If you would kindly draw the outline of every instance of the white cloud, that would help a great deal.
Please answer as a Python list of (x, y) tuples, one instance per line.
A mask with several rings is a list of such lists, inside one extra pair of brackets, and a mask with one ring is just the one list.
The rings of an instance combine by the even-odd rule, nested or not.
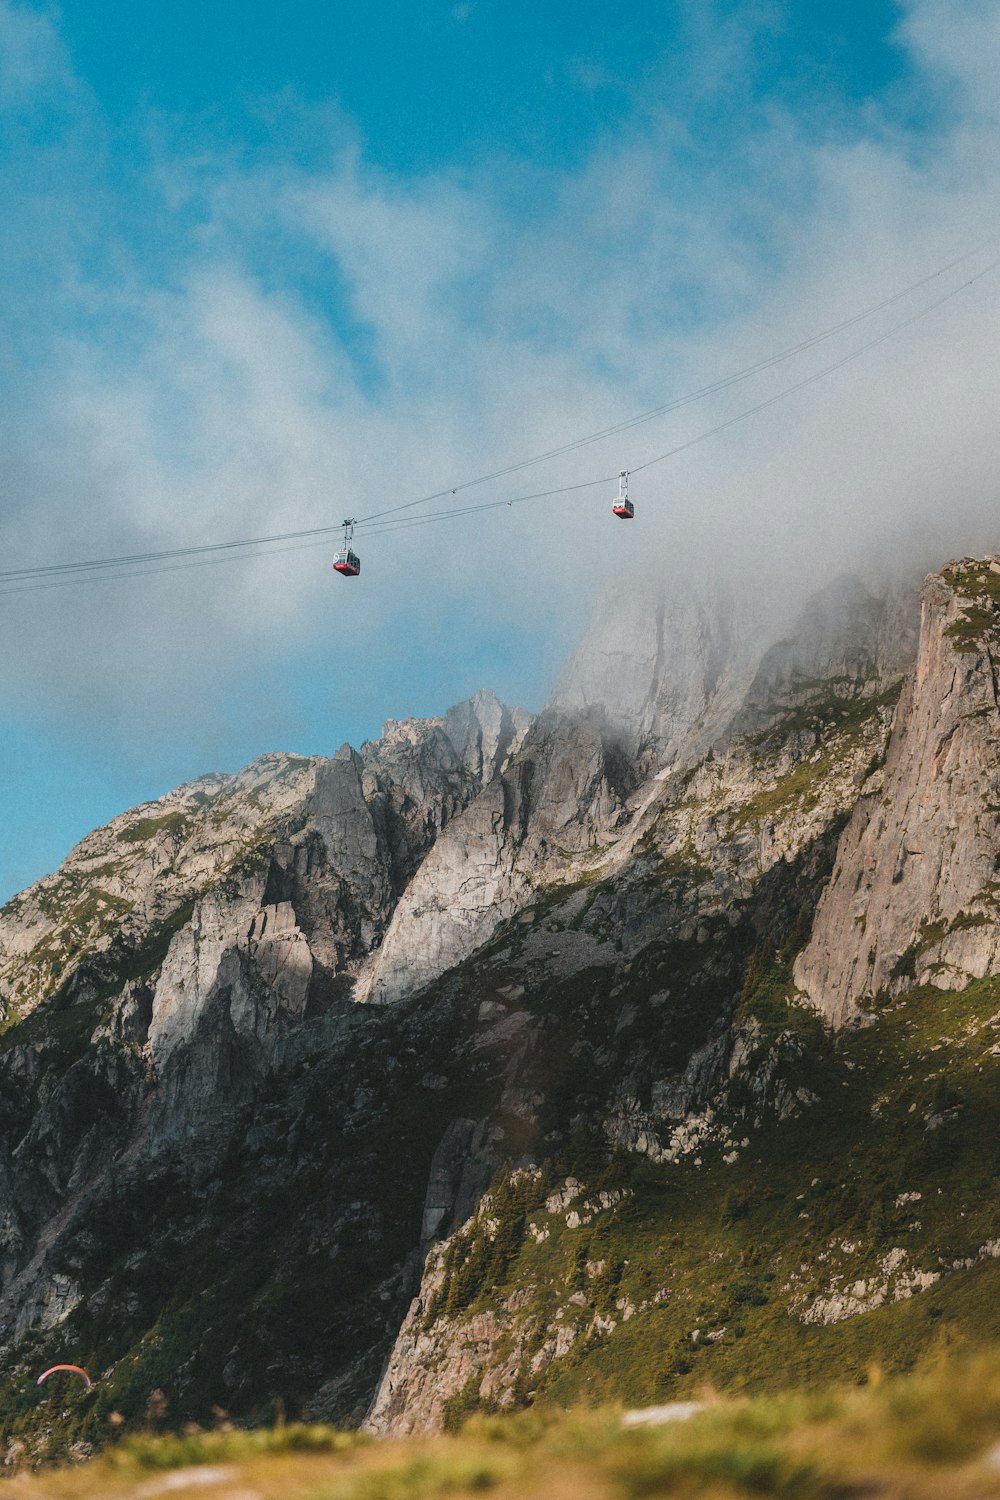
[[(51, 341), (32, 347), (14, 400), (18, 433), (6, 456), (5, 552), (13, 564), (270, 533), (363, 515), (551, 446), (732, 371), (874, 302), (984, 239), (995, 229), (999, 163), (986, 79), (1000, 60), (1000, 39), (985, 6), (916, 0), (898, 31), (928, 91), (951, 88), (951, 113), (919, 137), (870, 110), (861, 128), (832, 137), (774, 108), (731, 142), (732, 160), (713, 162), (665, 107), (623, 119), (579, 172), (515, 182), (510, 167), (461, 182), (445, 175), (398, 183), (337, 136), (326, 172), (277, 167), (250, 172), (211, 152), (157, 162), (149, 178), (169, 185), (171, 210), (159, 205), (166, 245), (139, 256), (117, 222), (119, 279), (91, 269), (82, 248), (59, 243)], [(464, 639), (434, 634), (449, 609), (543, 640), (582, 621), (595, 587), (616, 568), (658, 567), (668, 585), (691, 569), (757, 570), (764, 590), (790, 600), (840, 567), (911, 556), (915, 566), (1000, 542), (995, 510), (998, 272), (862, 360), (635, 480), (636, 526), (616, 527), (601, 491), (406, 533), (358, 536), (365, 569), (357, 587), (332, 579), (324, 550), (0, 601), (8, 640), (0, 684), (14, 700), (58, 703), (71, 720), (98, 714), (115, 735), (189, 714), (194, 738), (232, 686), (273, 709), (268, 663), (321, 637), (371, 661), (371, 694), (391, 653), (453, 652), (457, 695), (465, 684)], [(610, 474), (680, 443), (866, 338), (867, 325), (797, 362), (669, 419), (467, 495), (467, 502)], [(35, 16), (40, 73), (18, 64), (24, 81), (61, 65), (52, 26)], [(109, 183), (90, 184), (84, 238), (105, 221)], [(50, 189), (68, 213), (81, 213), (73, 168)], [(718, 63), (706, 57), (705, 78), (732, 75), (733, 36)], [(37, 204), (19, 200), (25, 235), (38, 233)], [(0, 38), (28, 15), (0, 8)], [(553, 659), (539, 655), (538, 693)]]
[(0, 0), (0, 110), (21, 107), (28, 99), (41, 93), (49, 95), (58, 88), (72, 86), (73, 80), (66, 54), (53, 22), (45, 14), (7, 0)]
[(910, 0), (903, 8), (897, 34), (900, 42), (913, 56), (922, 69), (928, 82), (944, 101), (963, 114), (977, 118), (979, 124), (995, 123), (1000, 112), (997, 65), (1000, 54), (1000, 13), (990, 0)]

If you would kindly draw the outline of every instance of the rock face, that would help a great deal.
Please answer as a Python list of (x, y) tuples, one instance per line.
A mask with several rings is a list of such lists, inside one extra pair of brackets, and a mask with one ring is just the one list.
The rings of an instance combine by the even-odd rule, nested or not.
[(858, 803), (842, 841), (833, 875), (820, 903), (812, 939), (795, 966), (796, 982), (836, 1025), (849, 1019), (867, 997), (901, 991), (918, 982), (953, 989), (994, 970), (1000, 948), (998, 861), (1000, 854), (1000, 711), (997, 700), (997, 662), (1000, 643), (1000, 559), (958, 562), (926, 580), (922, 593), (920, 641), (915, 675), (904, 690), (884, 768)]
[(730, 728), (742, 732), (768, 722), (780, 706), (788, 707), (822, 682), (849, 690), (877, 693), (898, 684), (916, 657), (917, 642), (915, 593), (897, 588), (877, 597), (870, 593), (858, 578), (845, 574), (812, 597), (789, 637), (767, 649)]
[(346, 985), (348, 993), (360, 963), (381, 942), (399, 897), (444, 828), (493, 780), (527, 728), (527, 717), (506, 708), (491, 694), (482, 693), (441, 720), (387, 722), (381, 739), (356, 751), (345, 745), (331, 760), (315, 762), (297, 803), (263, 846), (256, 868), (236, 867), (197, 903), (191, 922), (173, 940), (155, 988), (150, 1036), (153, 1059), (161, 1069), (180, 1043), (190, 1041), (219, 994), (226, 994), (229, 1020), (238, 1035), (257, 1045), (322, 1008)]
[(46, 998), (64, 993), (79, 999), (108, 986), (122, 974), (156, 969), (175, 933), (191, 921), (197, 901), (210, 898), (215, 939), (205, 938), (204, 963), (231, 931), (249, 944), (257, 911), (270, 907), (294, 908), (314, 960), (313, 989), (341, 974), (350, 975), (383, 935), (399, 896), (443, 829), (492, 781), (525, 734), (531, 718), (483, 691), (439, 720), (387, 722), (381, 739), (356, 751), (345, 745), (332, 759), (267, 755), (235, 776), (204, 777), (89, 834), (56, 872), (8, 903), (0, 913), (0, 1006), (5, 1014), (25, 1014)]
[(651, 582), (638, 586), (632, 581), (611, 591), (595, 611), (584, 636), (558, 682), (550, 706), (556, 713), (571, 716), (598, 710), (631, 761), (651, 770), (678, 765), (701, 755), (729, 727), (770, 639), (746, 601), (710, 588), (702, 596), (687, 590), (665, 599), (660, 588)]
[(415, 876), (398, 907), (363, 992), (377, 1002), (395, 1001), (429, 983), (482, 946), (497, 928), (532, 901), (535, 889), (555, 872), (564, 873), (570, 860), (601, 844), (620, 817), (627, 788), (626, 769), (615, 744), (607, 737), (600, 714), (564, 718), (551, 712), (541, 716), (528, 731), (518, 753), (463, 814), (451, 823)]
[(0, 1003), (5, 1015), (23, 1014), (70, 983), (93, 990), (113, 980), (124, 968), (152, 966), (161, 958), (173, 932), (190, 919), (193, 902), (204, 891), (254, 865), (282, 830), (296, 823), (314, 782), (317, 762), (300, 757), (269, 754), (233, 777), (205, 776), (158, 801), (132, 810), (82, 840), (56, 873), (17, 896), (0, 911)]
[[(393, 1001), (426, 985), (474, 952), (531, 900), (537, 889), (564, 879), (573, 862), (619, 843), (647, 791), (635, 795), (650, 768), (660, 777), (696, 765), (710, 746), (774, 721), (820, 692), (868, 701), (898, 681), (912, 641), (899, 620), (893, 632), (885, 630), (891, 600), (875, 598), (853, 577), (840, 578), (814, 598), (788, 638), (762, 652), (747, 611), (729, 598), (686, 598), (654, 605), (642, 593), (613, 598), (602, 607), (543, 715), (532, 725), (513, 761), (439, 840), (398, 906), (376, 962), (363, 980), (360, 993), (376, 1001)], [(800, 753), (793, 746), (785, 770), (790, 770)]]
[[(433, 720), (388, 722), (379, 740), (323, 758), (265, 757), (234, 777), (206, 777), (89, 835), (57, 872), (0, 911), (0, 1341), (0, 1407), (24, 1414), (32, 1387), (22, 1356), (69, 1343), (106, 1372), (106, 1394), (131, 1421), (155, 1384), (169, 1389), (175, 1419), (203, 1421), (213, 1405), (262, 1421), (279, 1395), (289, 1411), (395, 1433), (433, 1429), (477, 1405), (505, 1409), (546, 1393), (575, 1400), (574, 1371), (636, 1318), (646, 1331), (636, 1347), (671, 1350), (655, 1378), (671, 1390), (770, 1300), (783, 1299), (788, 1325), (858, 1318), (986, 1261), (942, 1226), (933, 1259), (907, 1204), (941, 1215), (936, 1178), (969, 1099), (929, 1076), (926, 1097), (900, 1093), (893, 1142), (911, 1132), (898, 1208), (839, 1194), (847, 1174), (810, 1166), (803, 1185), (783, 1179), (782, 1132), (798, 1132), (792, 1162), (825, 1161), (824, 1111), (853, 1098), (855, 1143), (887, 1108), (884, 1063), (832, 1053), (815, 1008), (839, 1025), (869, 997), (936, 983), (942, 997), (997, 967), (999, 560), (954, 565), (925, 584), (919, 654), (906, 599), (841, 578), (817, 595), (785, 639), (760, 634), (740, 605), (706, 595), (651, 608), (640, 592), (600, 615), (546, 710), (534, 720), (485, 693)], [(982, 1059), (1000, 1055), (998, 997), (953, 1028)], [(823, 1223), (836, 1232), (812, 1266), (802, 1239)], [(739, 1245), (740, 1223), (771, 1204)], [(775, 1269), (755, 1268), (759, 1238)]]

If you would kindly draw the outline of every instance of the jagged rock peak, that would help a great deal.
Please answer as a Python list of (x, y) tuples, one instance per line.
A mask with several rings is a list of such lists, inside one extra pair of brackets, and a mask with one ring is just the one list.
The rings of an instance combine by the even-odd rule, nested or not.
[(837, 1025), (853, 1018), (871, 996), (896, 993), (922, 982), (953, 989), (995, 970), (1000, 956), (1000, 820), (998, 669), (1000, 654), (1000, 556), (964, 558), (927, 577), (921, 593), (921, 623), (916, 668), (900, 697), (884, 769), (869, 781), (841, 840), (833, 874), (819, 905), (811, 939), (796, 963), (795, 978), (802, 990)]
[(523, 709), (504, 705), (491, 690), (480, 690), (470, 699), (450, 709), (444, 718), (444, 728), (462, 763), (484, 785), (499, 773), (507, 759), (516, 753), (533, 721), (533, 716)]
[[(249, 905), (294, 899), (318, 932), (326, 932), (333, 906), (344, 906), (333, 924), (335, 939), (320, 956), (325, 973), (340, 972), (379, 941), (399, 895), (441, 831), (499, 771), (520, 744), (532, 717), (501, 703), (492, 692), (482, 692), (437, 719), (390, 722), (382, 739), (364, 744), (358, 752), (345, 743), (330, 759), (269, 752), (232, 775), (217, 773), (195, 779), (156, 800), (123, 813), (82, 840), (55, 872), (12, 899), (0, 912), (0, 1013), (26, 1012), (88, 969), (90, 988), (101, 988), (160, 953), (169, 936), (191, 920), (195, 904), (224, 881), (243, 891), (248, 874), (254, 877), (244, 893)], [(324, 887), (335, 878), (342, 895)]]
[(504, 704), (491, 689), (476, 691), (471, 698), (451, 707), (444, 716), (385, 721), (380, 739), (362, 745), (361, 753), (368, 760), (384, 760), (402, 750), (403, 754), (429, 746), (440, 750), (446, 741), (460, 766), (483, 786), (497, 774), (506, 760), (518, 749), (534, 717), (525, 710)]
[(383, 944), (369, 972), (359, 983), (359, 996), (385, 1002), (401, 999), (463, 960), (491, 937), (496, 928), (532, 900), (538, 887), (556, 871), (564, 875), (568, 861), (597, 845), (616, 824), (628, 779), (616, 745), (606, 738), (603, 712), (595, 711), (573, 715), (547, 710), (533, 722), (518, 747), (469, 807), (446, 828), (400, 900)]

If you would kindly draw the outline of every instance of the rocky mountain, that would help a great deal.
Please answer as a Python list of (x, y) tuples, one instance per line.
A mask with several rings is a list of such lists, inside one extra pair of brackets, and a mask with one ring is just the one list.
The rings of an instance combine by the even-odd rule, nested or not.
[[(812, 600), (785, 640), (770, 640), (741, 602), (709, 593), (661, 604), (637, 590), (600, 611), (545, 711), (533, 719), (484, 693), (436, 720), (387, 724), (380, 740), (326, 759), (269, 755), (234, 777), (208, 777), (111, 822), (0, 914), (0, 1326), (4, 1431), (42, 1452), (101, 1440), (112, 1409), (134, 1422), (159, 1386), (176, 1420), (206, 1421), (214, 1405), (256, 1421), (280, 1408), (399, 1434), (451, 1424), (468, 1410), (607, 1396), (651, 1400), (704, 1383), (765, 1386), (907, 1360), (939, 1338), (982, 1335), (1000, 1251), (996, 1228), (997, 915), (997, 642), (1000, 638), (1000, 559), (951, 563), (916, 595), (840, 579)], [(32, 1385), (39, 1359), (82, 1360), (101, 1378), (58, 1410)]]

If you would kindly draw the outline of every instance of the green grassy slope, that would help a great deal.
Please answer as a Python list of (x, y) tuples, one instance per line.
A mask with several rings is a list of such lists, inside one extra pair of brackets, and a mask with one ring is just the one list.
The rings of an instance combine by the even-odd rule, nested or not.
[[(707, 1382), (724, 1390), (760, 1391), (846, 1379), (863, 1381), (871, 1364), (902, 1371), (932, 1349), (987, 1341), (1000, 1333), (1000, 1216), (997, 1211), (1000, 1156), (1000, 980), (991, 978), (958, 993), (918, 989), (872, 1017), (870, 1025), (837, 1039), (818, 1039), (813, 1015), (785, 1004), (765, 982), (744, 1003), (764, 1015), (759, 1061), (778, 1037), (805, 1031), (810, 1050), (791, 1056), (792, 1081), (812, 1099), (794, 1118), (732, 1121), (736, 1145), (709, 1143), (674, 1164), (656, 1165), (635, 1157), (602, 1158), (592, 1144), (559, 1155), (538, 1178), (514, 1177), (448, 1252), (438, 1307), (452, 1316), (473, 1313), (518, 1290), (517, 1322), (530, 1326), (516, 1383), (518, 1401), (565, 1405), (583, 1400), (650, 1402), (691, 1395)], [(549, 1213), (545, 1200), (568, 1175), (581, 1182), (576, 1209), (605, 1189), (625, 1190), (624, 1200), (576, 1227), (566, 1223), (572, 1204)], [(577, 1330), (570, 1352), (536, 1373), (530, 1364), (546, 1333), (561, 1324)], [(452, 1405), (452, 1419), (481, 1404), (475, 1380)], [(485, 1262), (492, 1273), (478, 1280), (468, 1269)], [(805, 1321), (821, 1312), (837, 1321)]]

